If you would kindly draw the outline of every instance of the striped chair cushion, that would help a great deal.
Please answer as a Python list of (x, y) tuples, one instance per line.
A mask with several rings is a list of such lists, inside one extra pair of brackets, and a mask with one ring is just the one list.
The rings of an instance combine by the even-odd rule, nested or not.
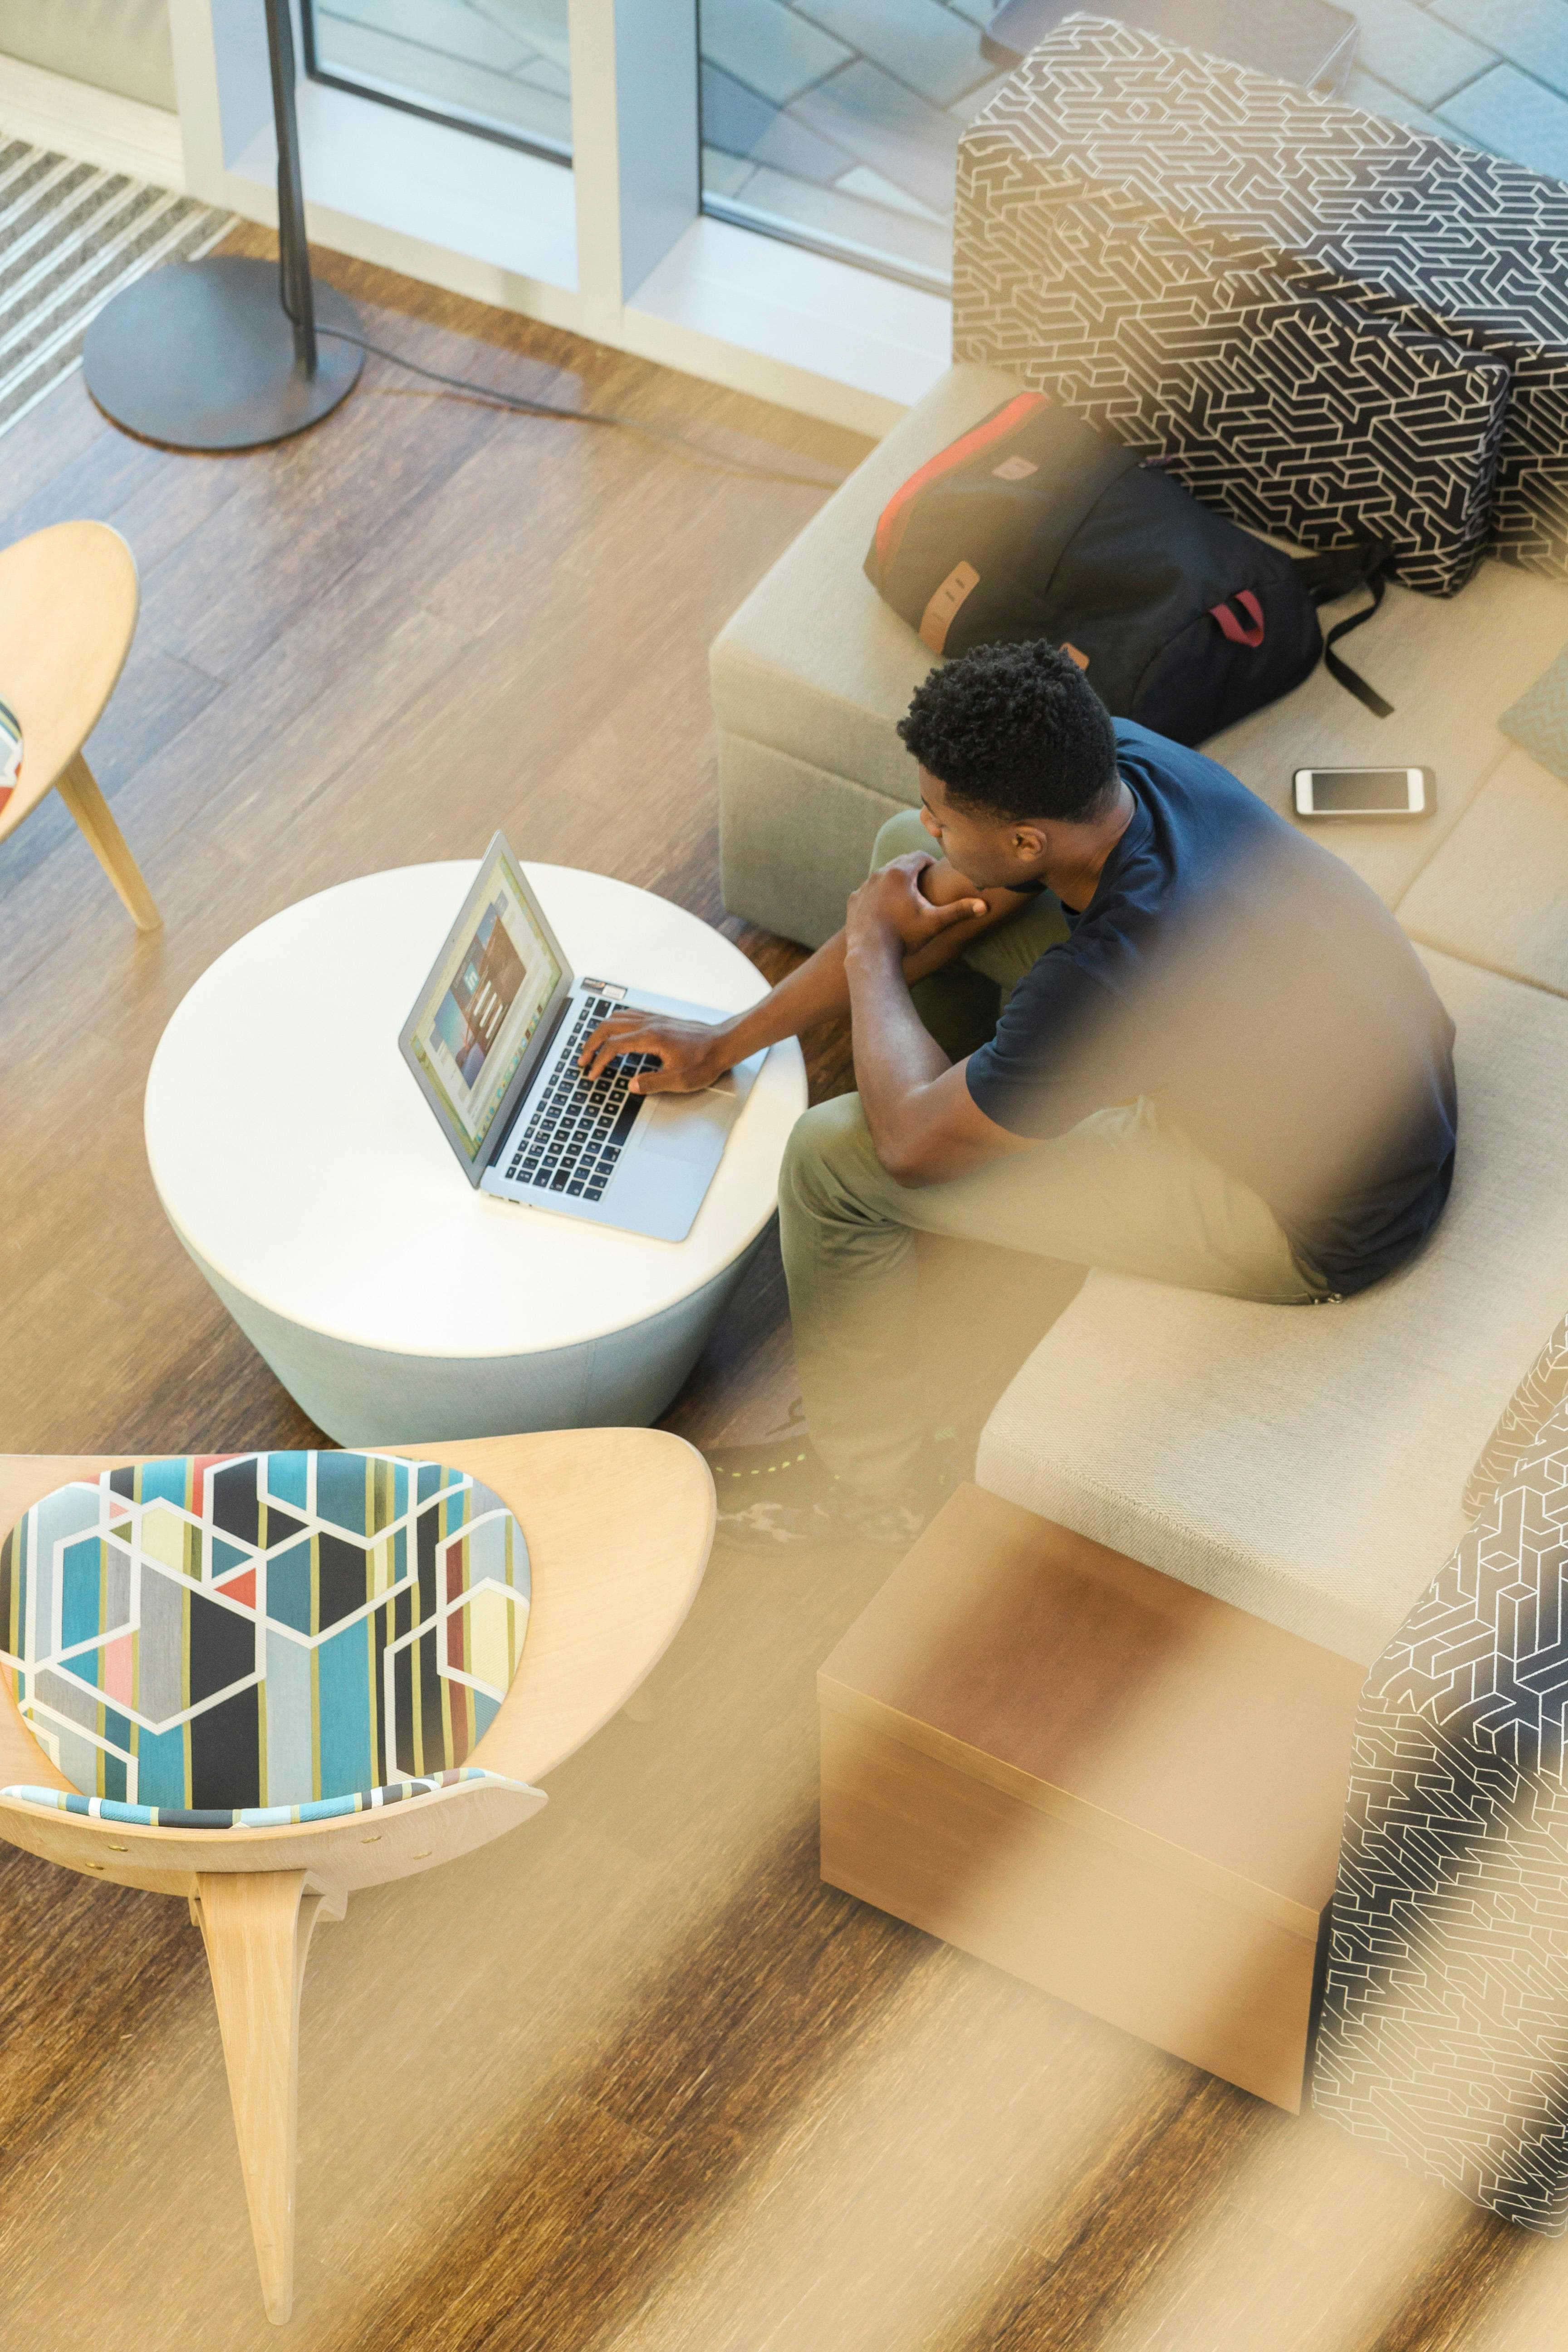
[(28, 1727), (79, 1795), (17, 1789), (7, 1795), (168, 1826), (266, 1826), (399, 1801), (454, 1780), (495, 1714), (519, 1663), (529, 1614), (530, 1567), (522, 1530), (499, 1496), (459, 1470), (384, 1455), (326, 1452), (178, 1457), (153, 1461), (60, 1488), (36, 1504), (0, 1545), (0, 1656)]

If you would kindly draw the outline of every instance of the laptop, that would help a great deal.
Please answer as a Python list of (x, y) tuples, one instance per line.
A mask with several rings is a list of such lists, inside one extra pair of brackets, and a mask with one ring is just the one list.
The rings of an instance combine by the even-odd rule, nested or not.
[(507, 1202), (672, 1242), (688, 1235), (765, 1055), (754, 1055), (700, 1094), (633, 1096), (628, 1081), (657, 1056), (622, 1055), (591, 1086), (576, 1066), (582, 1045), (605, 1017), (622, 1008), (716, 1024), (725, 1013), (610, 980), (576, 976), (505, 837), (499, 832), (398, 1039), (401, 1052), (471, 1185)]

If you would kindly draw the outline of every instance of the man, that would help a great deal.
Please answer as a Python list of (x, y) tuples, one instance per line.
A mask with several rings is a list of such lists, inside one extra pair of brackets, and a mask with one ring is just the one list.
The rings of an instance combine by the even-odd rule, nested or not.
[(905, 1543), (939, 1501), (921, 1408), (914, 1234), (932, 1232), (1280, 1305), (1327, 1303), (1375, 1283), (1417, 1250), (1440, 1216), (1452, 1180), (1457, 1119), (1451, 1024), (1393, 916), (1345, 865), (1274, 813), (1213, 761), (1108, 714), (1069, 656), (1040, 644), (983, 648), (931, 674), (899, 729), (919, 768), (921, 805), (881, 828), (870, 877), (850, 898), (845, 928), (755, 1008), (714, 1028), (616, 1014), (584, 1048), (594, 1071), (628, 1049), (659, 1056), (641, 1090), (700, 1088), (746, 1055), (849, 1006), (858, 1092), (810, 1109), (795, 1128), (780, 1179), (781, 1236), (809, 1438), (719, 1464), (724, 1533), (768, 1547), (834, 1535)]

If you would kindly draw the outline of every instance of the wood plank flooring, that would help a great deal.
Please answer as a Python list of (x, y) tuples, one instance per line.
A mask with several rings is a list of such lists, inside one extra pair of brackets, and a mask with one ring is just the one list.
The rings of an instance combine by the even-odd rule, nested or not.
[[(361, 1897), (314, 1944), (304, 2002), (299, 2293), (290, 2337), (305, 2352), (1545, 2352), (1568, 2315), (1562, 2250), (1499, 2225), (1310, 2119), (1291, 2119), (828, 1890), (816, 1876), (813, 1671), (889, 1565), (842, 1552), (780, 1562), (717, 1554), (691, 1622), (657, 1676), (652, 1722), (616, 1721), (556, 1777), (541, 1820), (465, 1864)], [(309, 1442), (314, 1434), (184, 1258), (159, 1214), (140, 1140), (142, 1087), (163, 1021), (194, 978), (239, 933), (289, 901), (373, 866), (478, 852), (498, 822), (526, 854), (602, 867), (720, 919), (706, 646), (719, 625), (821, 501), (817, 490), (708, 471), (656, 442), (429, 396), (372, 360), (361, 392), (319, 431), (277, 451), (211, 462), (161, 454), (114, 433), (72, 381), (0, 441), (0, 530), (96, 514), (125, 531), (143, 570), (144, 614), (132, 662), (89, 752), (167, 920), (140, 940), (63, 812), (51, 803), (0, 850), (0, 1444), (8, 1450), (165, 1449)], [(0, 2341), (12, 2352), (272, 2343), (257, 2293), (216, 2026), (196, 1933), (176, 1904), (88, 1885), (0, 1848)], [(323, 271), (363, 304), (372, 333), (440, 368), (642, 417), (723, 455), (836, 478), (863, 452), (855, 437), (326, 255)], [(763, 1430), (794, 1392), (777, 1256), (763, 1261), (669, 1418), (699, 1438)], [(844, 1036), (812, 1041), (817, 1092), (848, 1083)], [(978, 1261), (933, 1262), (933, 1297), (962, 1300)], [(787, 944), (741, 934), (765, 971), (787, 968)], [(1050, 1309), (1042, 1291), (1009, 1340), (1023, 1345)]]

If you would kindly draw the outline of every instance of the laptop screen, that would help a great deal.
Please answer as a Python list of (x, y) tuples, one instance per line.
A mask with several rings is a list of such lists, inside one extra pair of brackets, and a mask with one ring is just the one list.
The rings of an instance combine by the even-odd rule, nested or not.
[(567, 974), (557, 947), (538, 915), (510, 850), (499, 834), (489, 846), (470, 895), (404, 1032), (405, 1050), (464, 1159), (472, 1165), (481, 1157), (489, 1130)]

